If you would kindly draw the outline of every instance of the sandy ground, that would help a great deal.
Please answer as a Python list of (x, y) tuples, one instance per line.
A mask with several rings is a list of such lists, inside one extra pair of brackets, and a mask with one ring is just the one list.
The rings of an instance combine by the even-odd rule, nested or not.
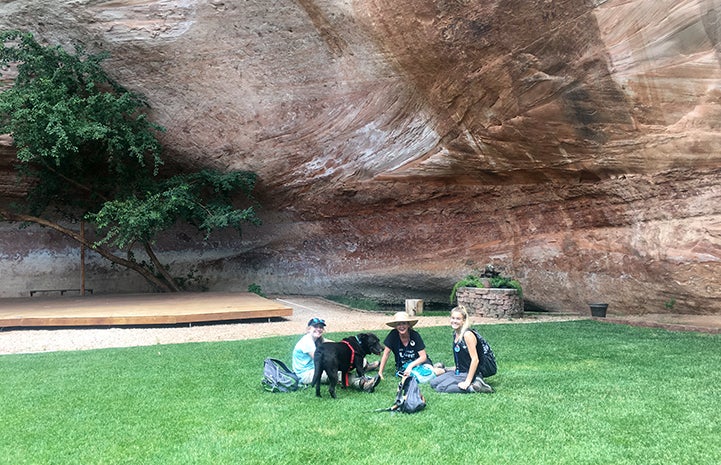
[[(357, 332), (363, 330), (373, 331), (382, 336), (389, 328), (385, 323), (391, 319), (390, 315), (351, 309), (321, 298), (304, 296), (282, 296), (273, 299), (293, 308), (293, 317), (269, 320), (252, 320), (241, 322), (176, 326), (145, 327), (71, 328), (19, 329), (0, 329), (0, 354), (30, 353), (138, 346), (194, 342), (229, 341), (281, 335), (303, 334), (309, 319), (315, 316), (326, 319), (328, 332)], [(542, 321), (558, 321), (587, 318), (583, 316), (560, 316), (551, 315), (509, 320), (473, 317), (472, 323), (476, 325), (502, 322), (527, 323)], [(420, 316), (417, 328), (448, 325), (448, 317)]]

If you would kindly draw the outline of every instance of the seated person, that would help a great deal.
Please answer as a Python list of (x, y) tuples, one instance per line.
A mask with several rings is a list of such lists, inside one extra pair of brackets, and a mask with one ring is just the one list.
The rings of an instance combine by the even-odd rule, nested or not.
[(383, 372), (391, 351), (394, 355), (396, 375), (401, 377), (413, 374), (420, 382), (427, 382), (437, 374), (445, 372), (441, 369), (435, 369), (426, 353), (424, 342), (419, 333), (412, 328), (419, 320), (410, 318), (406, 312), (399, 312), (394, 315), (393, 320), (385, 324), (395, 329), (390, 331), (384, 341), (385, 348), (381, 360), (379, 370), (379, 375), (383, 380)]
[(478, 332), (470, 328), (469, 316), (465, 307), (459, 306), (451, 310), (450, 325), (453, 330), (453, 343), (452, 348), (455, 362), (455, 366), (437, 377), (430, 382), (431, 387), (438, 392), (451, 393), (490, 393), (494, 392), (492, 387), (485, 382), (484, 378), (492, 376), (496, 373), (497, 367), (494, 354), (487, 342)]
[[(317, 345), (326, 342), (333, 342), (323, 337), (326, 325), (325, 321), (319, 318), (315, 317), (310, 319), (307, 326), (306, 333), (295, 345), (292, 355), (292, 369), (296, 375), (300, 378), (300, 382), (306, 385), (311, 385), (315, 371), (314, 355)], [(358, 377), (353, 371), (349, 375), (349, 384), (357, 389), (369, 392), (373, 392), (380, 380), (379, 375), (372, 378), (364, 377)], [(321, 377), (321, 383), (328, 383), (328, 379), (325, 371)]]

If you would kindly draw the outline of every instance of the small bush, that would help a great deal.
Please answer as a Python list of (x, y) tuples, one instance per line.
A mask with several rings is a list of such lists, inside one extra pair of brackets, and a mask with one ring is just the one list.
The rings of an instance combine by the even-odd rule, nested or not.
[(459, 287), (476, 287), (480, 288), (484, 287), (483, 280), (487, 279), (491, 288), (516, 289), (520, 297), (523, 297), (521, 283), (516, 280), (509, 277), (502, 276), (492, 265), (488, 265), (483, 272), (479, 272), (475, 274), (470, 274), (465, 277), (454, 284), (450, 296), (450, 303), (453, 304), (456, 302), (456, 294)]
[(260, 285), (256, 284), (257, 283), (253, 283), (248, 286), (248, 292), (254, 293), (262, 297), (267, 297), (263, 292)]
[(466, 277), (456, 282), (453, 287), (450, 296), (450, 303), (453, 304), (456, 300), (456, 294), (457, 290), (461, 287), (475, 287), (480, 288), (484, 287), (482, 280), (479, 276), (473, 275), (467, 275)]
[(522, 287), (519, 281), (506, 277), (499, 276), (494, 278), (490, 278), (490, 283), (492, 288), (516, 289), (520, 297), (522, 298)]

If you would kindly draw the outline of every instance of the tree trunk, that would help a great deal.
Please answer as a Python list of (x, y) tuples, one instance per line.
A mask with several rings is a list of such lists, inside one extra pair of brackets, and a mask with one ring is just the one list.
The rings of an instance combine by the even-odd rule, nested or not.
[[(86, 293), (85, 278), (85, 246), (81, 241), (80, 248), (80, 261), (81, 275), (80, 292), (83, 297)], [(84, 220), (81, 220), (80, 225), (81, 229), (80, 232), (80, 236), (83, 242), (85, 241), (85, 225)]]
[(173, 278), (167, 271), (164, 266), (160, 262), (148, 242), (144, 242), (144, 247), (147, 255), (148, 255), (156, 269), (162, 276), (167, 283), (170, 288), (175, 292), (179, 292), (180, 290), (175, 282)]

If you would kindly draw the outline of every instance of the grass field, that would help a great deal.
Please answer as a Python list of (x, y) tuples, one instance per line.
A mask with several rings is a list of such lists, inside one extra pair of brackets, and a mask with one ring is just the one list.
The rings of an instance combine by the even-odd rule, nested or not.
[[(497, 393), (465, 395), (439, 394), (422, 385), (428, 404), (424, 411), (411, 415), (372, 411), (393, 404), (397, 383), (390, 373), (373, 394), (340, 389), (337, 399), (315, 397), (311, 389), (287, 394), (265, 393), (260, 384), (264, 357), (272, 356), (289, 362), (291, 350), (298, 336), (233, 342), (184, 344), (74, 352), (1, 356), (0, 464), (284, 464), (288, 463), (413, 464), (469, 463), (488, 464), (615, 464), (721, 464), (721, 391), (718, 372), (721, 367), (721, 336), (631, 327), (592, 321), (554, 323), (485, 325), (478, 328), (495, 350), (500, 372), (488, 380)], [(452, 364), (448, 327), (419, 329), (434, 360)], [(335, 340), (348, 334), (330, 333)]]

